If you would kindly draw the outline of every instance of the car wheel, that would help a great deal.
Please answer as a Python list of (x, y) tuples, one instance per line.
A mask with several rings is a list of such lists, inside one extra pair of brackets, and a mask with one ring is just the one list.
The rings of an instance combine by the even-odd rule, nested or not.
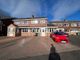
[(62, 40), (61, 43), (65, 43), (63, 44), (68, 43), (66, 41)]

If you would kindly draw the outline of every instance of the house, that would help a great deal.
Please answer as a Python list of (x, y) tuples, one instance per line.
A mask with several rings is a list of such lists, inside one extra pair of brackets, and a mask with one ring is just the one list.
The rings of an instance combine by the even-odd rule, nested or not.
[[(33, 17), (31, 18), (21, 18), (15, 19), (13, 20), (14, 24), (15, 26), (16, 24), (16, 32), (18, 33), (19, 31), (21, 37), (22, 36), (34, 36), (39, 35), (37, 36), (41, 35), (45, 36), (45, 33), (44, 32), (47, 26), (47, 22), (48, 24), (47, 19), (48, 18), (40, 17)], [(42, 32), (44, 33), (39, 33)], [(8, 35), (9, 35), (9, 34), (8, 33)]]
[(13, 37), (18, 36), (50, 36), (51, 33), (57, 30), (61, 30), (66, 32), (70, 34), (71, 35), (72, 34), (76, 35), (80, 30), (80, 21), (56, 21), (48, 22), (48, 19), (44, 17), (32, 17), (30, 18), (17, 18), (12, 20), (13, 22), (13, 26), (12, 24), (8, 26), (7, 35), (8, 36), (15, 36)]
[(62, 21), (55, 21), (48, 23), (54, 26), (58, 26), (58, 28), (63, 28), (65, 32), (69, 32), (67, 33), (72, 34), (76, 35), (76, 33), (80, 32), (80, 21), (75, 21), (77, 20), (73, 21), (69, 21), (66, 20)]
[[(15, 19), (13, 20), (14, 24), (12, 24), (16, 26), (16, 28), (15, 32), (16, 32), (15, 36), (49, 36), (50, 33), (54, 31), (54, 29), (58, 28), (56, 27), (49, 26), (49, 28), (47, 24), (48, 24), (48, 19), (44, 17), (32, 17), (30, 18), (21, 18)], [(10, 32), (10, 26), (8, 26), (9, 28), (8, 27), (8, 32), (6, 33)], [(10, 37), (11, 35), (12, 37), (12, 33), (7, 34), (9, 37), (9, 34), (11, 34)], [(11, 29), (14, 29), (14, 28), (11, 27)], [(13, 31), (15, 30), (11, 30)]]
[(12, 18), (0, 18), (0, 36), (7, 36), (7, 29), (8, 25), (12, 24), (13, 22), (12, 23)]
[(0, 37), (2, 34), (2, 28), (3, 24), (1, 20), (0, 21)]

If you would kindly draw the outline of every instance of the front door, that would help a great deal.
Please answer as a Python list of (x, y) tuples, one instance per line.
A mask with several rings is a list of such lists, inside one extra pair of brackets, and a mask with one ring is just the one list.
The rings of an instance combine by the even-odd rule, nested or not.
[(9, 32), (8, 30), (9, 36), (14, 36), (14, 28), (9, 28)]
[(46, 32), (45, 28), (40, 28), (40, 36), (46, 36)]

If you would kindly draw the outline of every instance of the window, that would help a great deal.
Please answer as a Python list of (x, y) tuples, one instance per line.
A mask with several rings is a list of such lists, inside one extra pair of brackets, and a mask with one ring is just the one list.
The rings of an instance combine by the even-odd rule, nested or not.
[(30, 22), (33, 24), (38, 24), (38, 20), (34, 20)]
[(28, 24), (28, 21), (25, 21), (24, 24)]
[(13, 22), (16, 24), (20, 24), (20, 22), (16, 21), (18, 22)]
[(27, 29), (23, 28), (23, 32), (26, 32), (26, 30)]
[(50, 31), (51, 33), (51, 28), (49, 29)]
[[(62, 23), (58, 23), (57, 26), (62, 27)], [(55, 26), (56, 26), (56, 25), (55, 24)]]
[(28, 32), (28, 28), (23, 28), (22, 31), (24, 32)]
[(26, 28), (26, 32), (28, 32), (28, 28)]
[(78, 32), (79, 30), (77, 28), (73, 28), (72, 27), (71, 32)]
[(21, 21), (21, 24), (24, 24), (24, 21)]
[(32, 32), (35, 32), (35, 29), (33, 29)]
[(8, 28), (8, 32), (10, 32), (10, 28)]
[(40, 23), (46, 23), (46, 21), (45, 20), (41, 20)]
[(21, 24), (28, 24), (28, 22), (26, 21), (22, 21)]
[(68, 32), (68, 29), (63, 30), (66, 32)]
[(64, 27), (68, 27), (70, 25), (68, 23), (64, 23), (63, 25)]
[(77, 27), (77, 23), (71, 23), (72, 28), (73, 27)]
[(53, 23), (53, 26), (58, 26), (58, 23)]
[(80, 21), (78, 24), (79, 28), (80, 26)]

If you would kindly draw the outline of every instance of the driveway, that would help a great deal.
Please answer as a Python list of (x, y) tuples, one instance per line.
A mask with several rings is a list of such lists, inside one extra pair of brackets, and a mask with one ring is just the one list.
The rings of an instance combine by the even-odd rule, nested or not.
[[(66, 55), (72, 56), (69, 58), (73, 58), (72, 54), (73, 56), (73, 53), (72, 53), (69, 55), (70, 52), (77, 51), (79, 52), (80, 48), (77, 46), (70, 44), (71, 43), (65, 44), (55, 43), (51, 38), (47, 37), (23, 37), (22, 39), (16, 40), (13, 42), (13, 41), (9, 43), (8, 42), (8, 46), (1, 48), (0, 49), (0, 60), (48, 60), (48, 57), (50, 52), (51, 44), (53, 44), (55, 48), (57, 53), (60, 55), (62, 60), (66, 59), (65, 60), (68, 58), (65, 56), (65, 53), (69, 53)], [(77, 53), (74, 54), (77, 55)], [(4, 44), (3, 46), (5, 46)], [(14, 44), (11, 44), (12, 43)], [(66, 58), (63, 58), (64, 57)]]

